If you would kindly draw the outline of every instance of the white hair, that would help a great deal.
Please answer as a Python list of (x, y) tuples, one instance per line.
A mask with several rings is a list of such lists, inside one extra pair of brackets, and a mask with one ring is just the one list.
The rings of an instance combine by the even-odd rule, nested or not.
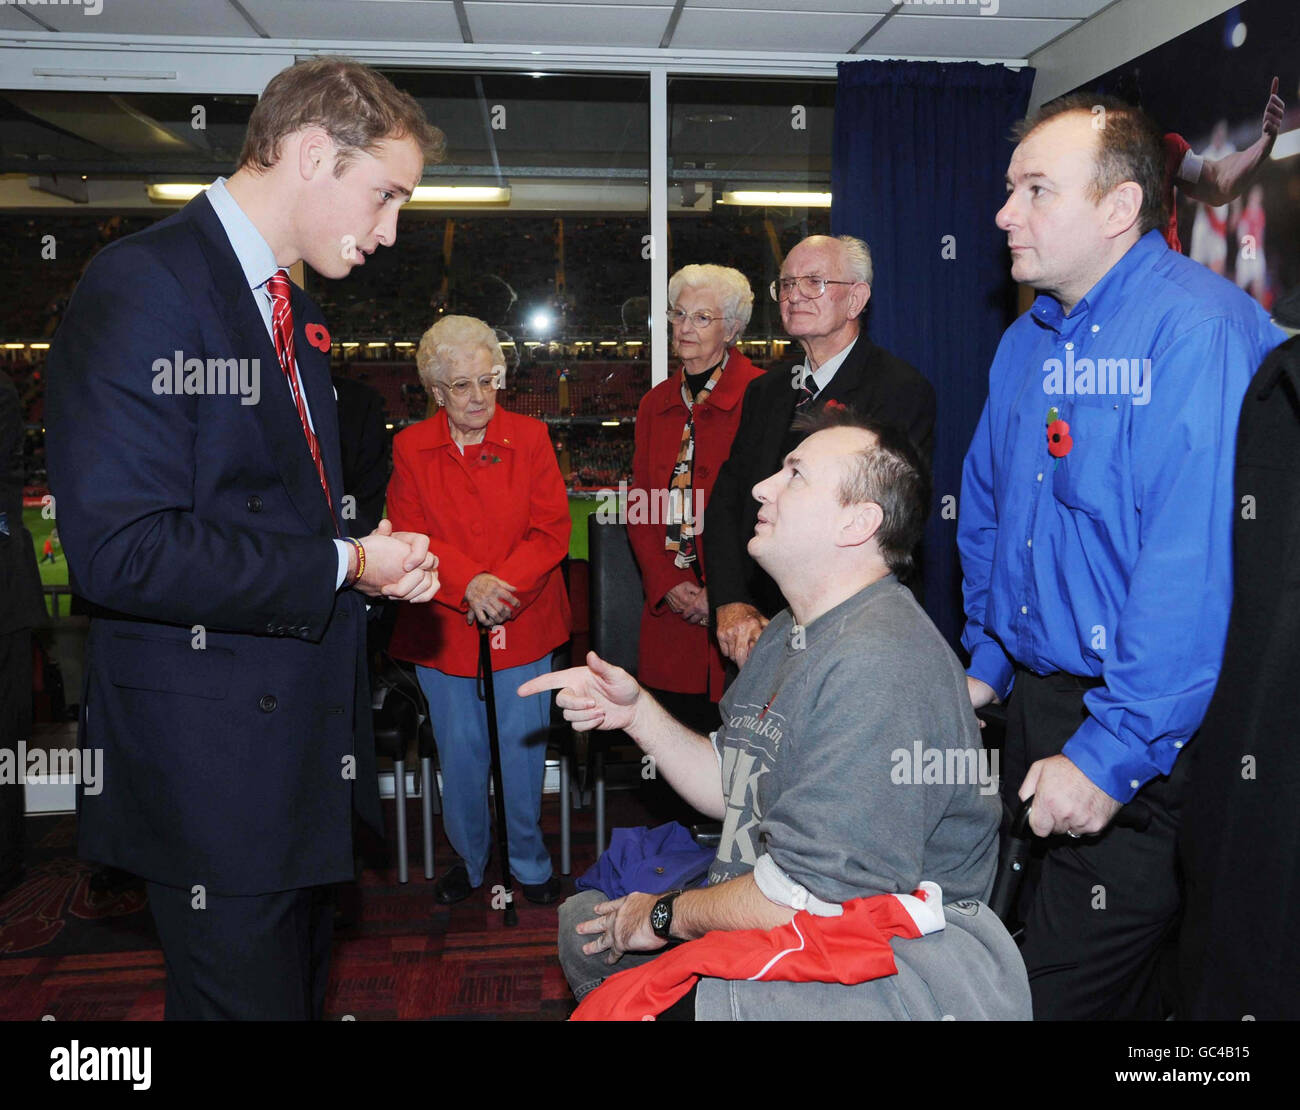
[(724, 317), (735, 324), (735, 334), (730, 337), (729, 342), (733, 342), (741, 334), (751, 318), (754, 296), (749, 282), (743, 274), (734, 268), (710, 264), (693, 264), (682, 267), (670, 277), (668, 285), (669, 304), (675, 304), (683, 288), (706, 289), (718, 295), (720, 308)]
[(487, 349), (491, 358), (493, 368), (504, 375), (505, 360), (496, 332), (482, 320), (470, 316), (447, 315), (430, 327), (421, 338), (416, 355), (417, 368), (421, 382), (427, 392), (432, 396), (434, 384), (440, 384), (458, 363), (478, 349)]
[(869, 246), (864, 240), (850, 235), (841, 235), (834, 238), (842, 245), (850, 277), (855, 281), (862, 282), (871, 285), (873, 280), (873, 265)]

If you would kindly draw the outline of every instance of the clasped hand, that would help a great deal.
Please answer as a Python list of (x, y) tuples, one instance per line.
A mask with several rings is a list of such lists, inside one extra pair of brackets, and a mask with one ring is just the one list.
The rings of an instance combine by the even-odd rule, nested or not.
[(665, 594), (664, 601), (671, 611), (688, 623), (703, 626), (708, 624), (709, 607), (706, 588), (689, 582), (683, 582), (676, 585)]
[(476, 619), (483, 625), (492, 627), (514, 618), (520, 610), (521, 604), (514, 591), (516, 587), (488, 572), (481, 572), (471, 579), (466, 588), (465, 601), (470, 608), (466, 615), (466, 624), (472, 624)]
[(438, 589), (437, 557), (429, 551), (429, 537), (419, 533), (393, 531), (391, 521), (385, 518), (372, 533), (361, 539), (365, 554), (365, 570), (353, 587), (370, 597), (382, 597), (413, 603), (421, 603), (431, 601)]

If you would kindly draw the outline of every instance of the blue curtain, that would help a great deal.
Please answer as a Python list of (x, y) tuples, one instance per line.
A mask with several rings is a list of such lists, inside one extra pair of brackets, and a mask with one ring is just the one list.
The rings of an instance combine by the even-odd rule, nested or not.
[(1016, 298), (1004, 236), (992, 222), (1005, 197), (1004, 174), (1013, 148), (1009, 129), (1025, 112), (1033, 81), (1032, 68), (1015, 72), (1001, 65), (861, 61), (839, 64), (832, 171), (832, 233), (861, 236), (871, 247), (875, 276), (867, 320), (871, 339), (918, 368), (934, 385), (938, 398), (934, 468), (935, 499), (923, 550), (925, 605), (940, 631), (956, 646), (963, 622), (955, 520), (962, 462), (987, 393), (987, 372), (1001, 334), (1015, 316)]

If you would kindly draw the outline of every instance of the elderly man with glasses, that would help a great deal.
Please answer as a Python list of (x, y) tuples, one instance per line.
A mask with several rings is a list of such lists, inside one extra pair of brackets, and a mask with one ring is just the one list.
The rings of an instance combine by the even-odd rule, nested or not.
[(929, 464), (933, 443), (935, 393), (929, 382), (913, 367), (867, 340), (861, 319), (871, 295), (872, 265), (868, 244), (852, 236), (817, 236), (804, 239), (789, 252), (769, 293), (779, 303), (784, 328), (805, 349), (804, 363), (770, 372), (747, 388), (732, 452), (718, 476), (706, 510), (711, 598), (720, 649), (737, 667), (743, 665), (768, 619), (786, 605), (778, 587), (747, 553), (746, 545), (756, 522), (757, 504), (749, 494), (754, 485), (776, 470), (799, 437), (790, 431), (794, 416), (829, 406), (852, 408), (861, 416), (902, 427)]

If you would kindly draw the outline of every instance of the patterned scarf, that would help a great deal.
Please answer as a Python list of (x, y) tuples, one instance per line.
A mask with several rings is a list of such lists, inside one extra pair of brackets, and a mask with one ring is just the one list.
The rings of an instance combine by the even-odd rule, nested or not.
[(721, 378), (728, 360), (728, 354), (724, 354), (723, 359), (711, 369), (710, 375), (701, 390), (692, 398), (683, 368), (681, 387), (682, 397), (688, 411), (678, 455), (670, 480), (666, 524), (665, 549), (675, 553), (674, 564), (680, 568), (691, 567), (700, 578), (695, 540), (695, 535), (700, 524), (691, 514), (693, 510), (694, 406), (706, 400)]

